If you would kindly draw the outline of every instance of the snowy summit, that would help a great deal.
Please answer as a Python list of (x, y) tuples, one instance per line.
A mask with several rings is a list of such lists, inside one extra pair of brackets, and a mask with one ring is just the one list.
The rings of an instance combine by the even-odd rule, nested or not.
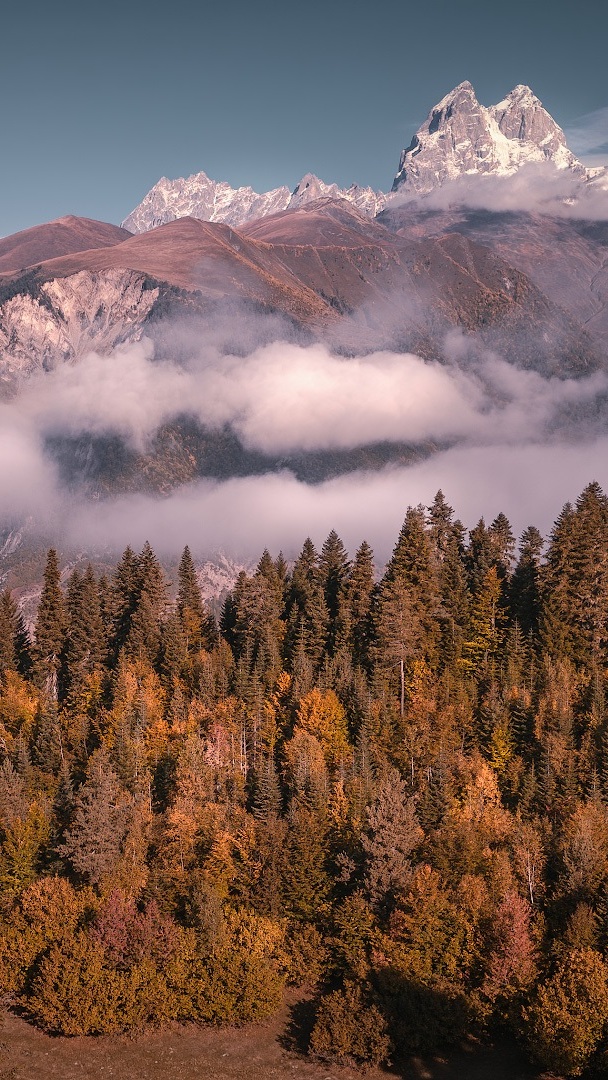
[(587, 171), (567, 148), (564, 133), (528, 86), (517, 85), (507, 97), (494, 106), (484, 107), (478, 101), (471, 83), (466, 80), (450, 92), (435, 106), (401, 155), (397, 174), (393, 184), (393, 191), (407, 189), (420, 194), (427, 194), (445, 182), (467, 174), (510, 175), (526, 163), (550, 161), (557, 169), (569, 169), (582, 179), (587, 177)]

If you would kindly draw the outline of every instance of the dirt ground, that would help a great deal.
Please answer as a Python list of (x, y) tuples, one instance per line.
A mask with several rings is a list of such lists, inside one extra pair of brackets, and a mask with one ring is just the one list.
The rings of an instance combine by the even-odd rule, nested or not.
[(52, 1038), (36, 1030), (19, 1017), (7, 1011), (0, 1013), (0, 1080), (38, 1080), (53, 1076), (65, 1080), (237, 1080), (390, 1080), (503, 1080), (537, 1080), (539, 1074), (529, 1067), (516, 1048), (473, 1048), (452, 1053), (447, 1059), (411, 1060), (405, 1068), (393, 1071), (371, 1070), (363, 1073), (355, 1069), (318, 1064), (308, 1060), (293, 1047), (293, 1023), (301, 1003), (290, 1002), (281, 1015), (266, 1023), (241, 1029), (206, 1030), (187, 1028), (130, 1039), (119, 1037), (85, 1038)]

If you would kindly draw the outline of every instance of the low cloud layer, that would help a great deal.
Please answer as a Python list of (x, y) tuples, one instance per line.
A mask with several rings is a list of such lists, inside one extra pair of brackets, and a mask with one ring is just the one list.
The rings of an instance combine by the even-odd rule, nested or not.
[(142, 496), (120, 498), (104, 504), (78, 504), (67, 517), (67, 539), (73, 546), (86, 548), (140, 546), (148, 538), (159, 551), (174, 554), (187, 542), (199, 556), (221, 550), (237, 557), (257, 557), (265, 547), (294, 556), (309, 534), (318, 546), (334, 527), (352, 553), (364, 537), (371, 543), (380, 562), (389, 557), (408, 505), (429, 504), (440, 487), (469, 528), (482, 516), (491, 521), (500, 511), (506, 513), (518, 535), (531, 522), (547, 533), (565, 501), (574, 499), (593, 477), (608, 490), (608, 438), (578, 445), (505, 446), (453, 448), (409, 468), (388, 468), (378, 473), (356, 473), (315, 486), (299, 483), (290, 473), (235, 479), (222, 483), (201, 482), (181, 489), (163, 501)]
[(608, 177), (601, 177), (591, 182), (578, 178), (568, 170), (560, 170), (550, 163), (530, 163), (523, 166), (515, 173), (505, 177), (487, 174), (465, 175), (443, 184), (433, 192), (423, 197), (411, 195), (404, 191), (390, 206), (399, 206), (412, 203), (428, 209), (446, 210), (461, 206), (498, 212), (515, 211), (536, 212), (565, 218), (604, 221), (608, 219)]
[[(246, 357), (224, 356), (207, 345), (182, 365), (155, 359), (150, 342), (123, 348), (108, 357), (92, 356), (32, 379), (12, 402), (0, 405), (0, 503), (6, 524), (32, 516), (41, 531), (66, 545), (91, 551), (142, 544), (148, 538), (161, 553), (173, 554), (187, 542), (200, 556), (222, 549), (235, 555), (255, 557), (266, 546), (293, 555), (309, 533), (318, 544), (336, 527), (352, 551), (365, 536), (383, 560), (388, 556), (408, 504), (429, 503), (440, 486), (466, 524), (505, 511), (518, 532), (532, 521), (547, 531), (565, 500), (574, 498), (592, 477), (608, 485), (608, 438), (603, 437), (608, 409), (608, 376), (600, 371), (580, 380), (549, 378), (510, 366), (503, 358), (480, 349), (469, 352), (469, 339), (454, 333), (446, 343), (447, 364), (429, 363), (414, 355), (380, 352), (364, 357), (338, 357), (322, 344), (305, 346), (282, 342), (263, 345)], [(166, 498), (136, 495), (88, 501), (76, 491), (63, 488), (46, 449), (49, 437), (117, 434), (138, 451), (144, 451), (159, 426), (187, 413), (209, 429), (231, 428), (247, 448), (270, 455), (342, 449), (378, 442), (433, 443), (450, 447), (411, 467), (355, 473), (312, 486), (300, 482), (288, 471), (219, 482), (202, 481), (182, 487)], [(596, 416), (583, 430), (572, 418)]]
[[(353, 448), (373, 443), (472, 440), (488, 443), (545, 438), (561, 408), (592, 402), (608, 394), (608, 376), (601, 371), (579, 380), (550, 378), (516, 368), (497, 355), (484, 351), (468, 359), (466, 371), (455, 363), (426, 362), (416, 355), (380, 352), (363, 357), (336, 357), (324, 344), (301, 346), (278, 341), (261, 347), (245, 358), (205, 352), (186, 366), (155, 360), (150, 341), (123, 348), (106, 357), (92, 354), (76, 365), (65, 365), (34, 378), (15, 401), (4, 407), (6, 417), (34, 437), (119, 434), (140, 452), (160, 426), (186, 413), (206, 428), (217, 431), (229, 426), (246, 448), (268, 455)], [(454, 333), (446, 343), (446, 353), (457, 358), (468, 348), (467, 338)]]

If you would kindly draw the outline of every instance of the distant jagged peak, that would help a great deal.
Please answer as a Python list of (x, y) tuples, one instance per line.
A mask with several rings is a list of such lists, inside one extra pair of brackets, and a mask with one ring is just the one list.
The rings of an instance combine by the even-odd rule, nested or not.
[(559, 169), (569, 169), (582, 179), (587, 176), (586, 170), (567, 148), (564, 133), (528, 85), (519, 84), (501, 101), (489, 108), (480, 104), (471, 83), (465, 80), (444, 96), (432, 110), (401, 155), (392, 191), (405, 187), (418, 194), (427, 194), (446, 181), (455, 179), (464, 174), (481, 174), (508, 175), (518, 170), (523, 164), (533, 161), (550, 161)]
[(373, 217), (386, 206), (386, 195), (369, 188), (353, 184), (347, 189), (341, 189), (336, 183), (328, 184), (312, 173), (306, 173), (292, 191), (285, 185), (260, 194), (249, 186), (234, 188), (226, 182), (212, 180), (203, 170), (186, 178), (169, 179), (162, 176), (123, 223), (123, 227), (134, 233), (145, 232), (178, 218), (190, 216), (200, 220), (227, 224), (236, 228), (258, 219), (325, 197), (347, 200), (363, 213)]

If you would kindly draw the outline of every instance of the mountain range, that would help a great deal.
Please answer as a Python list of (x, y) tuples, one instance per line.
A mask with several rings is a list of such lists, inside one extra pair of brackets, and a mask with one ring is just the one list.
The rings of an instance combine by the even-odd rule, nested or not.
[[(286, 186), (264, 194), (211, 181), (203, 172), (184, 180), (160, 180), (120, 227), (70, 216), (0, 240), (0, 390), (13, 399), (33, 375), (79, 361), (92, 350), (105, 355), (117, 347), (151, 337), (157, 358), (180, 361), (179, 351), (221, 329), (218, 348), (233, 356), (265, 340), (320, 341), (338, 355), (364, 355), (381, 350), (414, 353), (428, 361), (446, 362), (446, 341), (456, 332), (468, 342), (460, 362), (480, 346), (505, 356), (510, 364), (548, 376), (575, 377), (605, 369), (608, 340), (608, 222), (523, 210), (480, 209), (455, 202), (439, 208), (431, 199), (451, 182), (512, 177), (525, 167), (540, 165), (600, 193), (607, 182), (604, 170), (587, 170), (569, 151), (562, 131), (528, 87), (518, 86), (500, 104), (481, 107), (470, 84), (465, 81), (436, 105), (401, 156), (389, 195), (353, 185), (345, 191), (307, 174), (291, 193)], [(185, 413), (162, 427), (144, 447), (125, 446), (113, 435), (56, 436), (49, 445), (67, 483), (97, 496), (120, 491), (164, 492), (200, 476), (223, 478), (285, 468), (312, 482), (355, 469), (414, 460), (438, 448), (433, 442), (367, 443), (351, 450), (265, 454), (247, 447), (230, 427), (205, 428)], [(174, 328), (188, 326), (191, 344)]]
[(177, 218), (188, 216), (207, 221), (226, 223), (234, 227), (326, 197), (345, 200), (362, 212), (373, 217), (405, 193), (427, 194), (445, 182), (466, 175), (511, 175), (525, 164), (548, 162), (584, 181), (599, 181), (608, 175), (604, 169), (586, 169), (567, 148), (565, 135), (528, 86), (518, 85), (497, 105), (487, 108), (479, 104), (470, 82), (463, 82), (449, 93), (433, 108), (400, 157), (391, 192), (387, 194), (354, 184), (346, 189), (326, 183), (311, 173), (306, 174), (292, 191), (285, 185), (258, 195), (251, 187), (233, 188), (225, 182), (211, 180), (204, 172), (173, 180), (162, 177), (123, 222), (123, 227), (134, 233), (147, 231)]

